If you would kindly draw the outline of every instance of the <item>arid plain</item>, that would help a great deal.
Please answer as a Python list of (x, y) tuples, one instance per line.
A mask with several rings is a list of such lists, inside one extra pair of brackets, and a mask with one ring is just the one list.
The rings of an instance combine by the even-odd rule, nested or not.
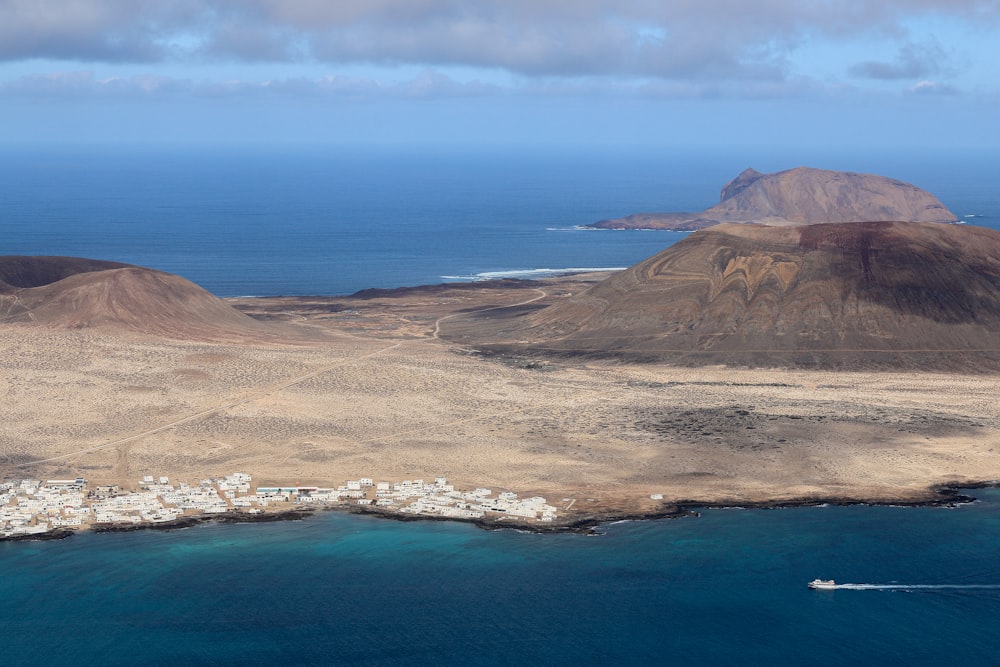
[(560, 522), (589, 515), (614, 516), (659, 512), (679, 501), (709, 504), (789, 503), (816, 500), (915, 502), (935, 499), (935, 487), (1000, 480), (1000, 376), (909, 372), (851, 372), (713, 367), (691, 368), (601, 360), (485, 357), (446, 339), (447, 324), (474, 317), (481, 321), (506, 307), (526, 308), (559, 301), (590, 286), (604, 275), (587, 275), (531, 283), (477, 284), (373, 292), (352, 297), (232, 299), (227, 302), (253, 317), (309, 334), (260, 344), (248, 339), (189, 342), (94, 328), (71, 329), (20, 323), (0, 323), (4, 392), (0, 407), (0, 474), (5, 478), (78, 476), (131, 486), (146, 473), (188, 480), (239, 470), (252, 473), (258, 483), (338, 484), (361, 475), (387, 481), (445, 475), (457, 485), (542, 495), (560, 507)]

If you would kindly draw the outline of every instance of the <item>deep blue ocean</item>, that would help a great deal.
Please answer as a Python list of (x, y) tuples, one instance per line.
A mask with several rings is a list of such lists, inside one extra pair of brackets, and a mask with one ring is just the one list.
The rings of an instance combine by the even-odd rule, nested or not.
[[(402, 523), (331, 512), (300, 522), (230, 526), (208, 525), (180, 531), (80, 535), (60, 542), (0, 543), (0, 656), (8, 664), (275, 664), (470, 664), (885, 665), (1000, 664), (1000, 588), (811, 592), (805, 582), (818, 577), (863, 583), (1000, 585), (1000, 490), (979, 490), (981, 502), (957, 508), (834, 507), (761, 511), (713, 510), (696, 519), (610, 524), (599, 537), (482, 531), (467, 525), (432, 522)], [(74, 255), (134, 263), (183, 275), (219, 295), (344, 294), (364, 288), (425, 284), (492, 274), (530, 275), (533, 269), (627, 267), (685, 236), (668, 232), (579, 231), (573, 227), (638, 211), (700, 210), (717, 202), (720, 187), (748, 166), (768, 172), (802, 165), (886, 174), (929, 189), (966, 222), (1000, 229), (1000, 160), (987, 155), (800, 155), (674, 154), (512, 150), (492, 152), (342, 148), (14, 147), (0, 149), (0, 254)]]
[(979, 225), (1000, 226), (1000, 161), (989, 156), (855, 155), (802, 156), (630, 153), (495, 151), (488, 153), (423, 150), (304, 148), (97, 148), (16, 147), (0, 152), (0, 223), (4, 254), (72, 255), (134, 263), (182, 275), (220, 296), (347, 294), (363, 288), (426, 284), (496, 272), (520, 275), (535, 269), (626, 267), (652, 255), (685, 235), (672, 232), (579, 231), (576, 226), (640, 211), (700, 211), (718, 202), (721, 187), (748, 166), (771, 172), (801, 165), (885, 174), (931, 190), (957, 215)]

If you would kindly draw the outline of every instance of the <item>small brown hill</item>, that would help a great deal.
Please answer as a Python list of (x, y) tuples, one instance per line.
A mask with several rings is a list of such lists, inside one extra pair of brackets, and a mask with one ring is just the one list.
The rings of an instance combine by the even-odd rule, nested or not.
[(1000, 232), (981, 228), (923, 223), (873, 222), (784, 227), (752, 225), (722, 225), (698, 232), (635, 267), (614, 275), (579, 295), (537, 311), (498, 321), (498, 313), (491, 313), (491, 321), (462, 332), (466, 341), (479, 339), (481, 348), (492, 351), (570, 355), (618, 356), (638, 360), (663, 360), (697, 365), (723, 363), (759, 366), (809, 366), (851, 368), (915, 368), (1000, 370)]
[(73, 257), (35, 256), (1, 256), (0, 261), (0, 293), (8, 293), (18, 288), (33, 288), (50, 284), (76, 274), (128, 267), (128, 264), (107, 261)]
[(694, 230), (725, 223), (756, 223), (774, 225), (792, 225), (866, 221), (898, 221), (951, 223), (958, 219), (935, 196), (913, 185), (881, 176), (801, 167), (772, 174), (763, 174), (749, 168), (721, 189), (720, 203), (700, 213), (641, 213), (622, 218), (594, 223), (592, 227), (625, 229), (631, 228)]
[(249, 340), (274, 341), (298, 338), (301, 334), (270, 323), (259, 322), (241, 313), (195, 284), (178, 276), (137, 266), (81, 258), (0, 256), (0, 322), (75, 328), (94, 328), (107, 332), (126, 332), (185, 340)]

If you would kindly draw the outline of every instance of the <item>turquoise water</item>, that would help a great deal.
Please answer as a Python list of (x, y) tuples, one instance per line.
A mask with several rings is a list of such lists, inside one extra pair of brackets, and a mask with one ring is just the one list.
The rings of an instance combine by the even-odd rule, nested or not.
[(208, 525), (180, 531), (81, 535), (59, 542), (0, 544), (0, 592), (5, 658), (15, 664), (50, 664), (70, 658), (83, 664), (265, 664), (286, 659), (308, 664), (769, 664), (773, 665), (940, 664), (997, 664), (1000, 590), (810, 591), (805, 584), (815, 576), (859, 583), (1000, 583), (1000, 490), (975, 491), (984, 501), (959, 508), (825, 507), (778, 510), (709, 510), (699, 518), (612, 524), (597, 537), (483, 531), (465, 524), (432, 522), (404, 523), (330, 512), (303, 521), (236, 526)]

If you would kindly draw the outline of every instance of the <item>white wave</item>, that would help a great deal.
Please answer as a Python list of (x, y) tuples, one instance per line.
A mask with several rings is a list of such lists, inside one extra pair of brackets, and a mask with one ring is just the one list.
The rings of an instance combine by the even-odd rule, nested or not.
[(576, 225), (565, 227), (547, 227), (545, 231), (573, 232), (571, 231), (606, 232), (619, 232), (623, 231), (640, 232), (663, 232), (686, 233), (691, 233), (691, 230), (679, 230), (648, 228), (602, 228), (583, 225)]
[(569, 268), (546, 268), (520, 269), (482, 272), (469, 275), (445, 275), (439, 276), (444, 280), (467, 281), (482, 281), (509, 278), (541, 278), (580, 273), (622, 271), (628, 267), (571, 267)]

